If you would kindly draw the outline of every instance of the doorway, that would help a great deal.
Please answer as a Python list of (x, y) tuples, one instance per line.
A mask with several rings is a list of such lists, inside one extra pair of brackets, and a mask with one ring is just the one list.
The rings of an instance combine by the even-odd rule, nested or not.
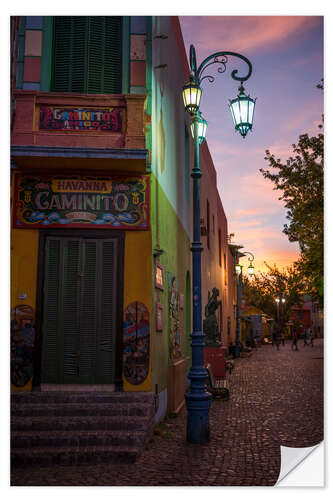
[(121, 385), (122, 357), (122, 300), (123, 278), (123, 235), (107, 236), (105, 231), (83, 231), (66, 234), (53, 232), (41, 236), (41, 260), (40, 268), (42, 276), (39, 296), (40, 308), (40, 348), (41, 352), (40, 375), (40, 384), (73, 385)]

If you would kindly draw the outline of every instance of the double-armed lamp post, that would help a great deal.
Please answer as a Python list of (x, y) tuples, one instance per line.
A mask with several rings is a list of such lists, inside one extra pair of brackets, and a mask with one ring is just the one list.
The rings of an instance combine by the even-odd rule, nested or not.
[(237, 279), (237, 292), (236, 315), (236, 327), (235, 350), (235, 357), (240, 357), (240, 318), (241, 314), (242, 292), (242, 267), (239, 263), (239, 258), (240, 258), (246, 255), (249, 255), (248, 259), (250, 263), (248, 267), (248, 273), (250, 277), (254, 275), (254, 268), (253, 264), (254, 258), (253, 253), (249, 252), (242, 251), (237, 253), (238, 256), (237, 263), (235, 266), (235, 268)]
[(191, 335), (192, 341), (192, 364), (189, 374), (190, 384), (190, 392), (185, 394), (186, 405), (188, 413), (187, 420), (187, 440), (192, 443), (203, 444), (210, 441), (209, 412), (211, 401), (211, 396), (206, 390), (206, 379), (207, 375), (204, 365), (204, 335), (202, 331), (201, 260), (202, 245), (200, 239), (200, 184), (201, 172), (199, 162), (199, 146), (205, 139), (207, 124), (200, 112), (200, 101), (202, 93), (201, 83), (206, 78), (212, 83), (215, 78), (209, 75), (202, 76), (209, 65), (218, 64), (218, 73), (225, 73), (229, 55), (243, 60), (248, 66), (248, 73), (243, 77), (238, 77), (238, 70), (233, 70), (231, 75), (234, 80), (241, 82), (238, 96), (234, 99), (229, 101), (229, 105), (233, 118), (235, 129), (239, 131), (243, 138), (252, 127), (255, 104), (255, 100), (245, 94), (243, 83), (251, 76), (252, 66), (248, 58), (233, 52), (217, 52), (208, 57), (197, 67), (195, 47), (191, 44), (190, 51), (190, 66), (191, 70), (189, 82), (183, 88), (182, 92), (185, 109), (191, 116), (191, 129), (194, 141), (194, 163), (191, 175), (193, 179), (193, 240), (191, 248), (192, 254), (192, 289), (193, 311), (193, 331)]
[(276, 297), (275, 300), (277, 307), (277, 319), (278, 331), (279, 335), (281, 334), (280, 329), (281, 329), (280, 324), (280, 301), (283, 305), (285, 303), (285, 299), (284, 297), (280, 298), (281, 297)]

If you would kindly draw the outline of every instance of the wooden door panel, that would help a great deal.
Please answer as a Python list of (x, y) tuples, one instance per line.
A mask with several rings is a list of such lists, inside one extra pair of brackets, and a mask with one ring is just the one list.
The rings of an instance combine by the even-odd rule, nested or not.
[(46, 241), (43, 325), (42, 383), (87, 384), (110, 384), (114, 383), (115, 365), (116, 317), (117, 289), (117, 240), (96, 238), (48, 237)]

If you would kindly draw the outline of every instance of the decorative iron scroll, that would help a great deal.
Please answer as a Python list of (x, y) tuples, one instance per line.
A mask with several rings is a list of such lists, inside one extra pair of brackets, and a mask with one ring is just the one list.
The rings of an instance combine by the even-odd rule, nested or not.
[(191, 44), (190, 51), (190, 65), (192, 72), (192, 76), (195, 82), (199, 85), (206, 77), (211, 83), (216, 79), (210, 75), (202, 76), (207, 67), (213, 64), (217, 64), (221, 65), (218, 69), (218, 73), (224, 73), (226, 70), (226, 65), (228, 62), (228, 56), (236, 57), (244, 61), (248, 66), (248, 73), (244, 76), (238, 76), (238, 70), (234, 69), (231, 74), (232, 78), (235, 80), (243, 82), (247, 80), (251, 76), (252, 72), (252, 65), (250, 61), (244, 56), (235, 52), (223, 51), (215, 53), (209, 56), (202, 62), (198, 68), (197, 68), (195, 47)]

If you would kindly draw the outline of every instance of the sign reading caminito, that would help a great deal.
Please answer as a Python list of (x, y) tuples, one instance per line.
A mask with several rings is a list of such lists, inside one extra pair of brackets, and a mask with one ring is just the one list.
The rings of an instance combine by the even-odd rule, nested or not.
[(19, 228), (72, 227), (100, 227), (120, 229), (149, 229), (149, 176), (142, 175), (131, 178), (104, 178), (86, 177), (74, 178), (58, 177), (54, 178), (48, 177), (17, 176), (15, 182), (15, 188), (14, 227)]
[(61, 130), (84, 131), (101, 131), (117, 133), (121, 133), (123, 124), (123, 110), (120, 108), (105, 108), (101, 109), (81, 108), (60, 108), (45, 106), (41, 106), (39, 112), (39, 126), (40, 130)]

